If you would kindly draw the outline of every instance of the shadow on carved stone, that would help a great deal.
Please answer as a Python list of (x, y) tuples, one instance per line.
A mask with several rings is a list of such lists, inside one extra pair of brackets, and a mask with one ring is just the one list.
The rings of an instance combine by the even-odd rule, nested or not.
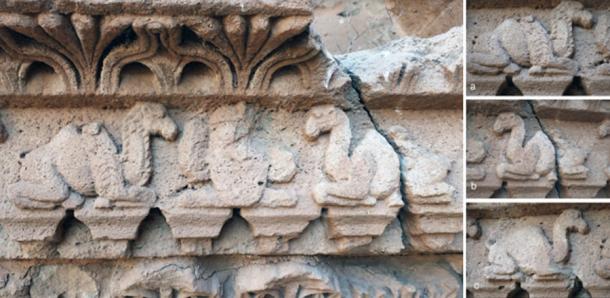
[(61, 78), (52, 67), (42, 62), (34, 62), (28, 65), (22, 66), (24, 79), (23, 80), (23, 91), (31, 94), (60, 94), (65, 91), (66, 88)]
[(118, 91), (120, 93), (134, 93), (141, 94), (154, 93), (161, 90), (159, 82), (154, 73), (146, 66), (140, 63), (131, 63), (126, 65), (121, 69), (120, 76), (120, 81)]
[(499, 95), (518, 96), (522, 96), (523, 94), (521, 90), (514, 84), (511, 76), (507, 76), (504, 82), (498, 87), (497, 91), (494, 95)]
[(181, 72), (176, 72), (180, 74), (178, 79), (177, 90), (187, 94), (203, 94), (217, 93), (221, 90), (219, 74), (214, 73), (209, 67), (202, 63), (198, 62), (190, 62), (184, 66)]
[(518, 281), (515, 285), (515, 288), (508, 293), (507, 298), (528, 298), (530, 297), (529, 293), (525, 290), (521, 288), (521, 286), (519, 282)]

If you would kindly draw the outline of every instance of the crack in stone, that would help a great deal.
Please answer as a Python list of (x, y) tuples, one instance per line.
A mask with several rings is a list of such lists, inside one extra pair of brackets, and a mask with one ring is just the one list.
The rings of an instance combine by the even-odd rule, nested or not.
[(399, 158), (400, 174), (400, 183), (399, 190), (401, 194), (401, 199), (405, 205), (401, 210), (396, 218), (399, 222), (399, 225), (402, 232), (401, 238), (406, 249), (409, 245), (407, 233), (405, 229), (406, 224), (406, 220), (403, 215), (404, 211), (408, 205), (407, 195), (404, 190), (405, 186), (404, 175), (403, 159), (397, 145), (393, 142), (391, 138), (386, 135), (384, 131), (373, 117), (363, 98), (361, 89), (359, 85), (360, 78), (340, 63), (340, 60), (334, 59), (340, 65), (345, 73), (350, 77), (351, 86), (358, 98), (358, 100), (363, 110), (365, 111), (375, 130), (388, 142)]
[(547, 135), (552, 144), (555, 149), (555, 169), (557, 176), (557, 180), (555, 183), (554, 187), (558, 197), (561, 198), (561, 190), (560, 186), (561, 178), (559, 174), (559, 154), (558, 147), (552, 135), (547, 130), (538, 116), (532, 101), (528, 99), (527, 103), (531, 110), (533, 115), (537, 122), (542, 132)]

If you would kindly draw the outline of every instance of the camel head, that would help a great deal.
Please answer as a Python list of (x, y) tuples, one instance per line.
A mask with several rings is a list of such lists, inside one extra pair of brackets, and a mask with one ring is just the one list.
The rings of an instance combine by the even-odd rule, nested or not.
[(493, 131), (500, 135), (506, 132), (512, 130), (516, 126), (520, 124), (523, 120), (516, 114), (512, 112), (506, 112), (498, 115), (495, 122), (493, 126)]
[(553, 14), (559, 18), (566, 18), (571, 21), (574, 25), (579, 26), (586, 29), (591, 29), (593, 25), (593, 16), (591, 12), (585, 9), (583, 4), (579, 2), (575, 1), (563, 1), (553, 10)]
[(571, 232), (577, 232), (583, 234), (588, 234), (589, 230), (589, 225), (584, 219), (580, 211), (575, 209), (568, 209), (563, 212), (559, 217), (556, 222), (562, 224), (566, 231)]
[(127, 120), (126, 121), (140, 124), (142, 128), (146, 130), (151, 135), (157, 135), (169, 141), (173, 141), (177, 138), (179, 131), (177, 124), (168, 116), (165, 108), (162, 104), (139, 102), (130, 111), (127, 116)]
[(332, 105), (322, 105), (311, 108), (306, 115), (307, 120), (305, 125), (304, 132), (305, 136), (312, 141), (322, 134), (330, 131), (337, 125), (342, 121), (341, 116), (343, 113), (340, 109)]

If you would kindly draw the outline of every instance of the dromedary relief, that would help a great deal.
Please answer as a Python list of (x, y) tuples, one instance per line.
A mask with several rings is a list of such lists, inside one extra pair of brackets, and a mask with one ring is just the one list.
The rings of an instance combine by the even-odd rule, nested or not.
[(101, 123), (91, 123), (80, 126), (72, 124), (65, 127), (47, 144), (31, 151), (23, 157), (19, 181), (8, 186), (9, 197), (19, 208), (34, 209), (52, 209), (62, 206), (66, 208), (75, 208), (83, 203), (85, 197), (96, 196), (95, 206), (99, 208), (122, 207), (150, 207), (156, 199), (155, 191), (145, 187), (152, 174), (152, 157), (150, 142), (151, 136), (159, 136), (168, 141), (174, 141), (178, 134), (178, 128), (175, 122), (170, 118), (162, 105), (151, 103), (138, 103), (127, 114), (121, 128), (123, 150), (119, 153), (111, 136)]
[(414, 203), (441, 204), (446, 204), (452, 202), (454, 198), (455, 188), (446, 181), (452, 166), (452, 162), (448, 158), (433, 151), (419, 144), (412, 138), (404, 127), (398, 126), (390, 127), (389, 135), (398, 147), (401, 154), (406, 158), (405, 177), (406, 186), (409, 202)]
[(185, 130), (189, 138), (181, 142), (180, 151), (182, 169), (192, 185), (204, 184), (200, 188), (184, 190), (179, 196), (178, 203), (181, 207), (192, 208), (212, 207), (223, 208), (250, 207), (256, 204), (271, 207), (292, 207), (296, 205), (296, 195), (286, 190), (273, 189), (269, 184), (290, 182), (296, 174), (296, 165), (290, 152), (275, 147), (266, 152), (266, 148), (261, 148), (252, 141), (251, 135), (255, 121), (255, 109), (242, 101), (240, 104), (223, 106), (214, 111), (209, 118), (209, 130), (201, 118), (196, 118), (187, 123)]
[(525, 138), (525, 125), (523, 119), (515, 113), (508, 112), (498, 115), (493, 127), (493, 131), (499, 135), (510, 132), (510, 136), (504, 154), (507, 162), (502, 162), (497, 166), (496, 171), (499, 178), (513, 180), (537, 180), (545, 176), (550, 181), (557, 181), (555, 170), (555, 148), (546, 134), (541, 131), (536, 132), (535, 135), (524, 144)]
[[(588, 234), (589, 226), (579, 210), (569, 209), (562, 212), (554, 222), (552, 233), (552, 242), (548, 239), (541, 227), (534, 225), (517, 225), (497, 238), (490, 237), (486, 243), (489, 251), (488, 258), (490, 265), (484, 268), (484, 273), (487, 279), (494, 280), (520, 280), (524, 274), (538, 280), (555, 280), (568, 278), (571, 273), (570, 269), (562, 267), (561, 264), (566, 263), (570, 257), (570, 233)], [(522, 246), (527, 244), (527, 249)]]
[(571, 58), (574, 53), (573, 25), (589, 29), (593, 27), (593, 14), (585, 9), (582, 3), (575, 1), (563, 1), (551, 11), (551, 20), (550, 33), (546, 28), (544, 24), (534, 16), (529, 16), (521, 18), (510, 18), (501, 23), (491, 34), (488, 41), (481, 44), (485, 46), (469, 54), (468, 71), (475, 74), (492, 75), (503, 73), (514, 74), (523, 68), (528, 68), (528, 74), (532, 76), (559, 75), (563, 74), (574, 75), (578, 70), (578, 64)]
[(346, 248), (364, 245), (370, 243), (373, 237), (381, 234), (403, 205), (399, 187), (400, 173), (398, 156), (386, 139), (374, 129), (369, 129), (359, 143), (350, 151), (352, 140), (352, 131), (349, 119), (346, 113), (337, 107), (330, 105), (315, 106), (307, 113), (304, 134), (307, 139), (314, 141), (325, 134), (329, 134), (323, 165), (325, 179), (314, 186), (312, 192), (314, 200), (320, 205), (328, 208), (328, 215), (332, 233), (331, 238), (336, 239), (341, 247)]

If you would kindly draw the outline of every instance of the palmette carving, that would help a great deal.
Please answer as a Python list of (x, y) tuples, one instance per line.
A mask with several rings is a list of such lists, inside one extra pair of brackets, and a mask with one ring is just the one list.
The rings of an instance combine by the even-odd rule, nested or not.
[[(570, 256), (570, 247), (569, 234), (575, 232), (585, 234), (589, 233), (589, 226), (582, 216), (581, 212), (575, 209), (569, 209), (562, 212), (555, 221), (553, 225), (552, 243), (548, 240), (540, 227), (531, 225), (518, 225), (513, 227), (498, 239), (490, 238), (486, 244), (489, 250), (488, 259), (490, 265), (484, 268), (485, 278), (492, 280), (520, 280), (524, 275), (531, 276), (536, 280), (555, 280), (568, 278), (571, 273), (569, 269), (563, 268), (561, 264), (567, 262)], [(522, 243), (529, 243), (531, 249), (522, 248)]]
[(323, 134), (329, 133), (328, 143), (324, 158), (324, 168), (325, 179), (313, 187), (312, 196), (319, 205), (328, 208), (328, 217), (330, 225), (330, 237), (336, 240), (342, 249), (365, 245), (371, 242), (373, 237), (381, 234), (385, 228), (396, 216), (403, 204), (399, 189), (400, 170), (398, 157), (388, 142), (374, 129), (369, 129), (358, 145), (350, 152), (352, 134), (349, 118), (341, 109), (330, 105), (313, 107), (307, 114), (304, 135), (311, 140), (316, 140)]
[(143, 187), (149, 180), (152, 170), (151, 166), (150, 137), (158, 135), (169, 141), (174, 140), (179, 132), (177, 126), (167, 115), (164, 107), (157, 104), (139, 103), (128, 113), (123, 126), (124, 148), (120, 156), (110, 135), (101, 123), (90, 123), (81, 127), (71, 124), (61, 130), (49, 143), (30, 152), (24, 157), (20, 175), (21, 181), (8, 186), (8, 195), (18, 207), (29, 209), (53, 209), (60, 206), (70, 209), (76, 208), (83, 203), (83, 196), (97, 196), (95, 204), (97, 208), (122, 207), (150, 207), (156, 198), (153, 190)]
[[(133, 63), (142, 65), (153, 74), (152, 87), (156, 93), (183, 93), (184, 88), (180, 88), (186, 68), (193, 63), (199, 63), (210, 69), (213, 76), (215, 92), (226, 94), (244, 94), (257, 93), (269, 89), (274, 75), (285, 67), (294, 66), (298, 71), (304, 88), (328, 88), (338, 69), (323, 61), (331, 60), (322, 53), (319, 43), (309, 35), (310, 16), (274, 16), (263, 14), (248, 16), (237, 15), (215, 16), (152, 16), (118, 15), (95, 16), (76, 13), (69, 15), (48, 12), (35, 15), (12, 13), (0, 13), (0, 47), (10, 59), (0, 59), (6, 70), (0, 76), (0, 87), (4, 92), (27, 93), (28, 74), (37, 62), (49, 66), (58, 77), (61, 87), (61, 92), (87, 94), (113, 94), (119, 92), (122, 78), (121, 74), (125, 67)], [(315, 80), (320, 71), (327, 72), (321, 80)]]

